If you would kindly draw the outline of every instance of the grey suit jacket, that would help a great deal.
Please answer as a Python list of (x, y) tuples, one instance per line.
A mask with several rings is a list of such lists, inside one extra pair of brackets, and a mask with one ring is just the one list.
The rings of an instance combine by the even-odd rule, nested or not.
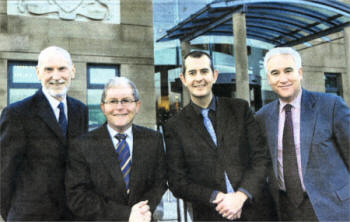
[(11, 220), (59, 220), (70, 219), (71, 215), (66, 204), (64, 182), (66, 159), (67, 143), (73, 138), (87, 131), (88, 123), (88, 111), (86, 106), (79, 101), (67, 96), (68, 116), (68, 126), (67, 137), (64, 136), (59, 126), (49, 103), (40, 89), (34, 95), (16, 103), (11, 104), (2, 111), (0, 122), (1, 168), (1, 215), (4, 219)]
[[(300, 134), (302, 171), (306, 191), (309, 197), (315, 212), (319, 220), (350, 220), (350, 176), (349, 172), (350, 158), (350, 110), (341, 98), (330, 94), (311, 92), (303, 89), (301, 101)], [(278, 192), (277, 179), (278, 177), (277, 152), (279, 107), (279, 99), (265, 106), (257, 112), (256, 117), (260, 125), (264, 130), (270, 152), (273, 167), (270, 178), (270, 183), (275, 199), (278, 204)]]

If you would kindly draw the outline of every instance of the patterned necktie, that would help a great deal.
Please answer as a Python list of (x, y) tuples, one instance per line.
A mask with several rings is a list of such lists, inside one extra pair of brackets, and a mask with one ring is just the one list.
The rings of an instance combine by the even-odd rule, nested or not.
[[(217, 146), (217, 139), (216, 134), (211, 121), (208, 115), (209, 109), (202, 109), (201, 111), (203, 118), (204, 124), (207, 130), (216, 146)], [(228, 178), (226, 171), (225, 170), (224, 176), (225, 174), (225, 180), (227, 191), (228, 193), (233, 192), (234, 192), (234, 190)]]
[(67, 130), (68, 122), (65, 115), (64, 110), (64, 105), (61, 101), (58, 106), (59, 110), (60, 110), (59, 115), (59, 122), (58, 120), (59, 125), (62, 130), (63, 134), (66, 135)]
[(118, 139), (119, 143), (118, 142), (116, 151), (118, 154), (118, 159), (120, 163), (120, 166), (124, 181), (126, 185), (127, 192), (129, 195), (130, 190), (129, 185), (130, 178), (131, 162), (130, 150), (126, 140), (127, 135), (118, 133), (115, 137)]
[(284, 106), (285, 112), (285, 120), (283, 134), (283, 167), (284, 179), (287, 195), (290, 200), (295, 206), (299, 206), (299, 205), (303, 200), (303, 192), (301, 182), (299, 177), (297, 161), (295, 145), (294, 140), (293, 129), (293, 125), (291, 111), (292, 105), (288, 104)]

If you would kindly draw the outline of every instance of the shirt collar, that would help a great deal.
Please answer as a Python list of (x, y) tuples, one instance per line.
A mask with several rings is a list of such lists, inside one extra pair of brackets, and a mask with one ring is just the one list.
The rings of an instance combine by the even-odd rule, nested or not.
[[(216, 98), (214, 95), (213, 97), (208, 107), (207, 107), (208, 109), (214, 111), (215, 113), (216, 109)], [(201, 110), (204, 109), (200, 107), (191, 101), (190, 103), (194, 109), (196, 113), (201, 115)]]
[[(107, 123), (107, 128), (109, 132), (111, 137), (114, 138), (115, 135), (119, 133), (120, 132), (118, 132), (115, 130)], [(125, 134), (127, 135), (127, 138), (132, 138), (132, 126), (130, 127), (125, 131), (122, 133)]]
[(285, 105), (287, 104), (291, 104), (293, 108), (294, 107), (296, 109), (300, 109), (301, 105), (301, 99), (302, 93), (302, 89), (301, 89), (299, 94), (297, 96), (292, 102), (288, 103), (285, 102), (280, 99), (279, 98), (280, 108), (280, 113), (282, 112)]
[(49, 103), (53, 109), (56, 109), (58, 106), (60, 102), (62, 102), (66, 108), (67, 104), (66, 96), (65, 95), (63, 99), (64, 100), (60, 101), (50, 95), (47, 90), (43, 87), (42, 86), (42, 91), (44, 95), (47, 99), (49, 102)]

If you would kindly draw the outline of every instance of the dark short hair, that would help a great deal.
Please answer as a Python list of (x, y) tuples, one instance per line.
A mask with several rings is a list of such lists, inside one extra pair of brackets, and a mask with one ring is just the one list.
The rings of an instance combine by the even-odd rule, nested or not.
[(186, 57), (198, 58), (202, 58), (200, 57), (205, 56), (209, 58), (210, 62), (210, 67), (212, 71), (213, 72), (214, 72), (214, 68), (213, 63), (211, 56), (207, 53), (202, 51), (192, 51), (190, 52), (184, 56), (182, 66), (182, 73), (184, 76), (186, 71), (185, 60), (188, 58)]

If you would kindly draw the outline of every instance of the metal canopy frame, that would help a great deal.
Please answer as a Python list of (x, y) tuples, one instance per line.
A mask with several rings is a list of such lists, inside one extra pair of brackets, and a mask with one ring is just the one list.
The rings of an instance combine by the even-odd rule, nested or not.
[(326, 42), (331, 39), (323, 37), (325, 36), (337, 32), (350, 25), (350, 5), (334, 0), (218, 0), (209, 4), (172, 28), (168, 30), (166, 34), (156, 41), (164, 41), (178, 39), (185, 41), (189, 41), (202, 35), (233, 36), (232, 14), (237, 13), (245, 13), (246, 17), (247, 38), (260, 40), (278, 46), (291, 46), (302, 43), (305, 43), (314, 39), (322, 37)]

